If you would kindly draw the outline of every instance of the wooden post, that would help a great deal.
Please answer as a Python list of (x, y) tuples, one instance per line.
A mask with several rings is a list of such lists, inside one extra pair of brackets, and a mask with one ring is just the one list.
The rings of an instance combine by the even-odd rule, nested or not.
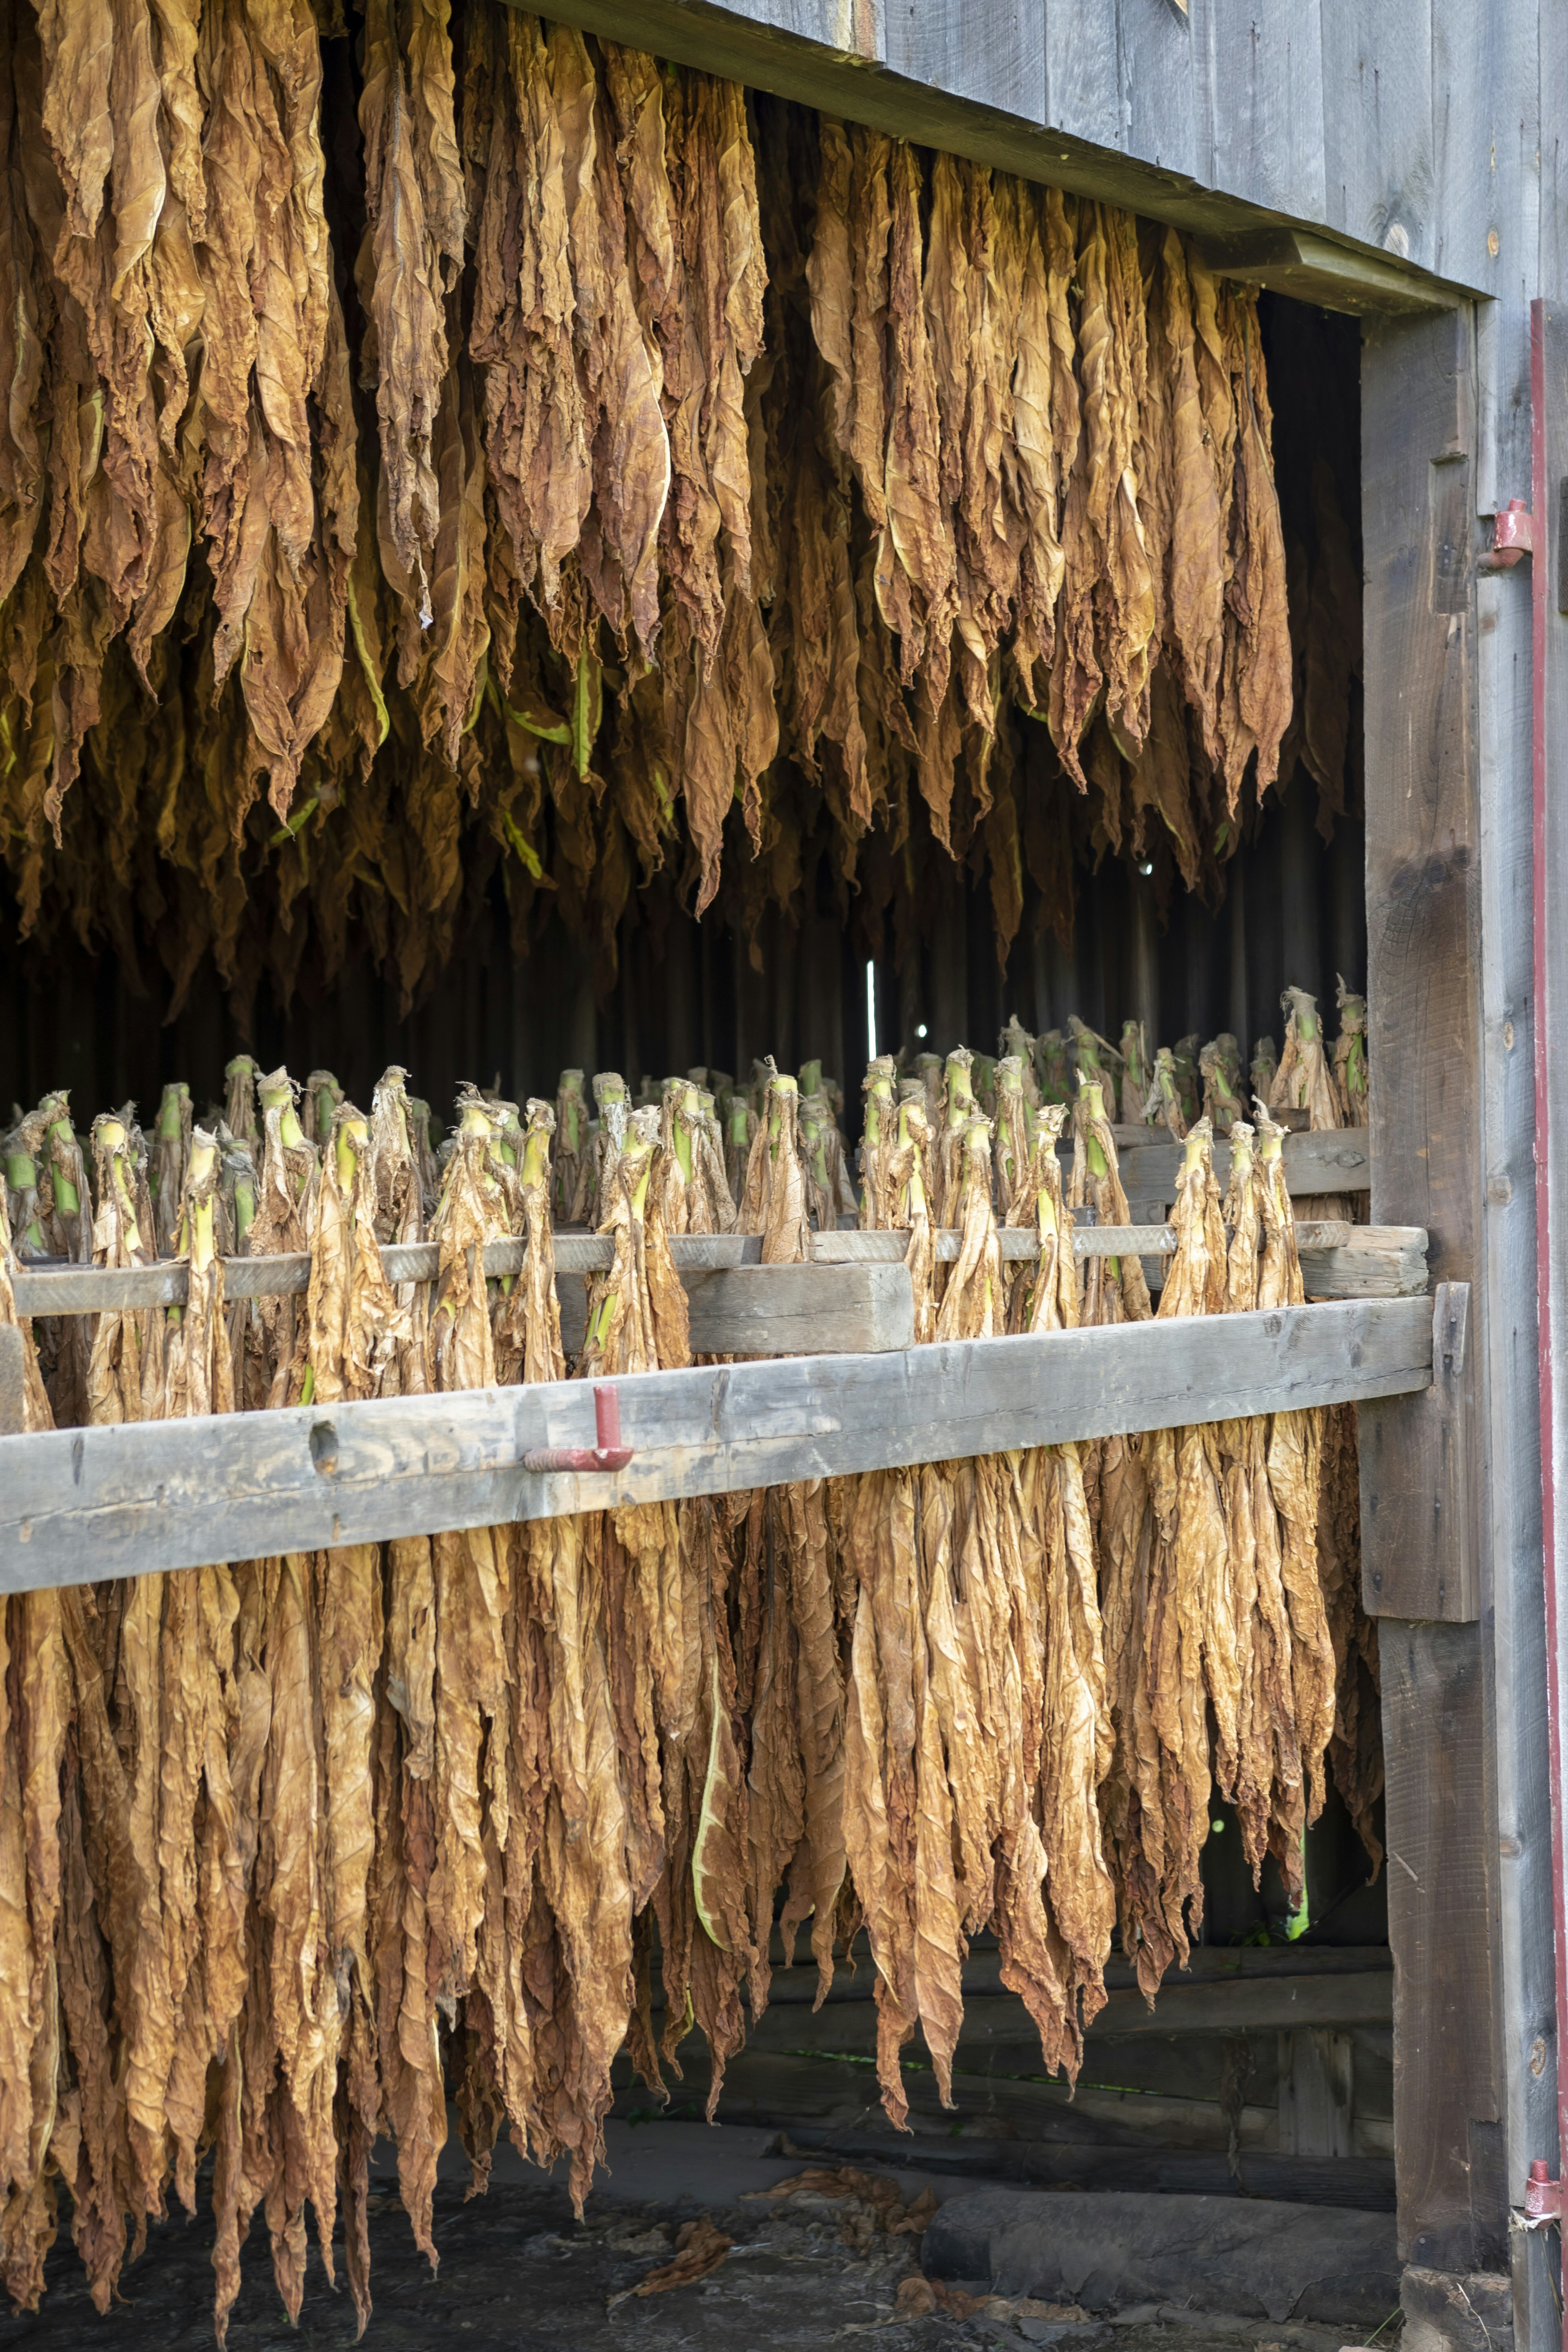
[[(1365, 613), (1369, 1052), (1373, 1220), (1425, 1223), (1437, 1279), (1478, 1282), (1482, 1271), (1481, 921), (1474, 713), (1473, 390), (1468, 317), (1368, 322), (1363, 351), (1363, 460)], [(1393, 1402), (1362, 1409), (1363, 1551), (1368, 1592), (1399, 1593), (1382, 1626), (1390, 1928), (1396, 1967), (1394, 2102), (1401, 2252), (1406, 2262), (1446, 2272), (1501, 2266), (1508, 2239), (1497, 2040), (1497, 1834), (1479, 1540), (1482, 1486), (1475, 1368), (1483, 1360), (1486, 1298), (1478, 1286), (1454, 1433), (1439, 1415)], [(1398, 1461), (1405, 1494), (1426, 1493), (1425, 1511), (1380, 1510), (1379, 1468)]]

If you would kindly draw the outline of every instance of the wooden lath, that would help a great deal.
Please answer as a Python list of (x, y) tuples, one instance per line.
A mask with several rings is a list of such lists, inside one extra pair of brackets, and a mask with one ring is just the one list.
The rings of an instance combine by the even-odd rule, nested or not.
[(588, 1383), (568, 1381), (153, 1423), (71, 1429), (0, 1439), (0, 1591), (12, 1591), (652, 1502), (1188, 1423), (1416, 1393), (1433, 1386), (1434, 1301), (1424, 1297), (1337, 1302), (1250, 1313), (922, 1346), (889, 1353), (733, 1363), (627, 1377), (616, 1383), (629, 1466), (613, 1475), (529, 1475), (521, 1462), (530, 1448), (591, 1443), (594, 1406)]

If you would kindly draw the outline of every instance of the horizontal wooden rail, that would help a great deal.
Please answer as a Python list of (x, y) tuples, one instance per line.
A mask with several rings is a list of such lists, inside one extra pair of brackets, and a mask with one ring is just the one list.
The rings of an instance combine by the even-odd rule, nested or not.
[(79, 1429), (0, 1438), (0, 1591), (708, 1494), (1159, 1427), (1425, 1391), (1433, 1383), (1433, 1304), (1415, 1297), (1321, 1304), (1265, 1312), (919, 1347), (892, 1353), (740, 1363), (627, 1377), (617, 1383), (628, 1467), (614, 1474), (531, 1475), (521, 1465), (528, 1449), (592, 1444), (595, 1409), (587, 1384), (567, 1382), (131, 1426)]
[[(1292, 1197), (1370, 1191), (1372, 1171), (1369, 1131), (1360, 1129), (1286, 1134), (1281, 1144), (1288, 1190)], [(1159, 1197), (1173, 1201), (1184, 1147), (1160, 1129), (1116, 1129), (1121, 1174), (1130, 1202)], [(1231, 1146), (1221, 1138), (1214, 1145), (1214, 1170), (1222, 1185), (1228, 1180)]]
[[(1426, 1234), (1420, 1228), (1373, 1228), (1333, 1219), (1300, 1222), (1296, 1234), (1310, 1287), (1340, 1296), (1336, 1278), (1362, 1277), (1355, 1295), (1391, 1295), (1425, 1287)], [(185, 1261), (169, 1258), (143, 1267), (110, 1270), (58, 1264), (30, 1270), (25, 1259), (14, 1281), (18, 1313), (44, 1317), (184, 1305), (189, 1293)], [(309, 1286), (310, 1256), (303, 1253), (225, 1260), (226, 1296), (232, 1299), (305, 1293)], [(907, 1252), (908, 1234), (900, 1232), (849, 1230), (809, 1235), (812, 1265), (900, 1265)], [(671, 1254), (682, 1277), (723, 1268), (761, 1267), (761, 1234), (738, 1234), (672, 1236)], [(1173, 1232), (1165, 1223), (1110, 1227), (1079, 1226), (1073, 1236), (1077, 1257), (1168, 1255), (1176, 1246)], [(607, 1235), (566, 1230), (553, 1238), (558, 1274), (586, 1274), (610, 1266), (614, 1245)], [(437, 1273), (438, 1247), (426, 1244), (385, 1245), (382, 1253), (386, 1273), (395, 1283), (434, 1281)], [(523, 1269), (526, 1244), (508, 1238), (486, 1244), (484, 1271), (492, 1277), (516, 1276)], [(1026, 1261), (1037, 1255), (1037, 1238), (1028, 1228), (1003, 1227), (997, 1234), (1003, 1259)], [(955, 1230), (933, 1235), (937, 1261), (955, 1261), (961, 1242)], [(1408, 1267), (1414, 1278), (1401, 1283), (1397, 1269)], [(769, 1277), (801, 1269), (769, 1267)]]
[[(1188, 1983), (1173, 1977), (1162, 1987), (1152, 2011), (1137, 1989), (1110, 1991), (1089, 2031), (1095, 2037), (1126, 2040), (1173, 2034), (1227, 2035), (1255, 2031), (1389, 2027), (1393, 2019), (1393, 1975), (1387, 1969), (1331, 1975), (1310, 1974), (1233, 1983)], [(877, 2045), (878, 2012), (872, 1995), (874, 1979), (869, 1971), (861, 1980), (865, 1998), (831, 2000), (819, 2010), (770, 2000), (768, 2011), (747, 2029), (749, 2049), (873, 2055)], [(1018, 2052), (1018, 2071), (1026, 2072), (1031, 2049), (1037, 2053), (1038, 2036), (1023, 2004), (1006, 1990), (976, 1994), (964, 1987), (962, 2041), (972, 2056), (980, 2047)]]

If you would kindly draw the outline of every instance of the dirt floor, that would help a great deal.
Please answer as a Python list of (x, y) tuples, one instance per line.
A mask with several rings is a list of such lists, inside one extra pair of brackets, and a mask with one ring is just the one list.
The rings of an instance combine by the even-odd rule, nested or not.
[[(1079, 2352), (1337, 2352), (1345, 2331), (1183, 2314), (1173, 2306), (1101, 2314), (988, 2296), (988, 2282), (922, 2283), (919, 2235), (888, 2229), (975, 2183), (926, 2173), (883, 2174), (876, 2193), (768, 2196), (773, 2185), (803, 2173), (801, 2158), (776, 2154), (778, 2137), (759, 2130), (611, 2126), (613, 2174), (575, 2223), (564, 2191), (502, 2153), (488, 2195), (468, 2200), (461, 2179), (444, 2179), (437, 2197), (437, 2275), (416, 2252), (392, 2177), (380, 2175), (372, 2200), (372, 2352), (608, 2352), (613, 2346), (646, 2352), (775, 2352), (864, 2337), (880, 2352), (953, 2352), (1050, 2344)], [(105, 2319), (93, 2311), (69, 2243), (56, 2247), (42, 2311), (0, 2319), (0, 2352), (113, 2352), (117, 2346), (178, 2352), (212, 2344), (211, 2218), (205, 2212), (155, 2227), (142, 2258), (124, 2273), (122, 2304)], [(246, 2251), (245, 2283), (227, 2331), (232, 2352), (297, 2352), (355, 2343), (355, 2314), (346, 2291), (331, 2289), (314, 2248), (300, 2327), (290, 2327), (279, 2299), (259, 2221)], [(678, 2233), (703, 2214), (735, 2242), (708, 2276), (646, 2298), (628, 2292), (676, 2256)]]

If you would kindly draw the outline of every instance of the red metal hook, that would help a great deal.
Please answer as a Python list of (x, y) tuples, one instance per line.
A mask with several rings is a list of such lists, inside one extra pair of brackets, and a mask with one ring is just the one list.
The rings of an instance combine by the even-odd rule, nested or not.
[(612, 1382), (598, 1382), (594, 1387), (597, 1444), (594, 1448), (534, 1448), (524, 1453), (523, 1466), (530, 1473), (600, 1471), (605, 1472), (622, 1469), (634, 1458), (634, 1449), (622, 1444), (617, 1388)]

